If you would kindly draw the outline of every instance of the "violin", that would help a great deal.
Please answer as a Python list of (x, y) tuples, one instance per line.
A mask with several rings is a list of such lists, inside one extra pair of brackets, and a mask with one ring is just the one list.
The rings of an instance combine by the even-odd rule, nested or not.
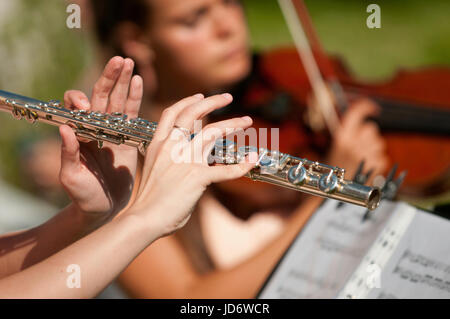
[[(379, 105), (381, 113), (370, 120), (377, 122), (387, 146), (387, 153), (392, 163), (397, 163), (399, 168), (408, 172), (398, 194), (409, 197), (422, 198), (443, 193), (450, 190), (450, 78), (450, 68), (432, 67), (413, 70), (399, 70), (391, 79), (381, 82), (364, 82), (354, 76), (340, 59), (328, 56), (321, 47), (303, 1), (297, 0), (279, 0), (294, 37), (296, 48), (280, 48), (263, 54), (255, 59), (252, 75), (241, 84), (235, 95), (236, 99), (230, 113), (240, 114), (245, 113), (253, 116), (255, 128), (279, 128), (280, 151), (315, 160), (323, 158), (330, 147), (333, 127), (345, 111), (347, 101), (362, 97), (371, 99)], [(288, 192), (276, 192), (271, 186), (258, 183), (249, 184), (241, 179), (237, 181), (222, 183), (213, 188), (218, 199), (232, 211), (245, 218), (256, 210), (295, 206), (301, 199)], [(328, 104), (327, 109), (321, 111), (325, 114), (332, 114), (319, 129), (313, 127), (306, 119), (311, 108), (311, 95), (322, 97), (319, 101), (322, 105)], [(293, 33), (293, 25), (298, 26), (291, 15), (294, 10), (303, 26), (300, 35)], [(323, 84), (318, 81), (322, 76)]]
[[(381, 112), (377, 117), (372, 119), (378, 124), (387, 146), (387, 153), (392, 163), (398, 163), (399, 168), (408, 172), (400, 192), (405, 195), (417, 197), (424, 197), (438, 194), (449, 190), (450, 172), (450, 91), (448, 86), (450, 82), (450, 68), (437, 67), (398, 71), (396, 75), (387, 81), (375, 83), (363, 82), (354, 77), (339, 59), (332, 60), (338, 78), (347, 96), (356, 97), (367, 97), (373, 100), (379, 105)], [(260, 66), (265, 77), (271, 81), (276, 90), (283, 90), (290, 93), (299, 104), (306, 105), (307, 94), (310, 90), (302, 64), (294, 49), (280, 49), (269, 53), (264, 56)]]

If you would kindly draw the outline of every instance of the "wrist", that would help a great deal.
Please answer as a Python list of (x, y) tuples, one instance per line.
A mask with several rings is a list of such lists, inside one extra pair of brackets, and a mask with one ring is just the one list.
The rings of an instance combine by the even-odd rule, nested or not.
[(82, 210), (79, 206), (72, 202), (66, 209), (70, 212), (72, 220), (80, 225), (80, 227), (84, 232), (86, 234), (91, 232), (98, 228), (105, 223), (105, 216), (101, 214), (89, 214)]
[[(144, 215), (141, 210), (138, 210), (134, 208), (130, 208), (122, 213), (112, 221), (115, 223), (118, 223), (123, 225), (131, 230), (135, 239), (140, 239), (144, 245), (144, 248), (161, 237), (162, 233), (160, 228), (155, 220), (151, 220)], [(157, 208), (149, 207), (147, 208), (152, 211)]]

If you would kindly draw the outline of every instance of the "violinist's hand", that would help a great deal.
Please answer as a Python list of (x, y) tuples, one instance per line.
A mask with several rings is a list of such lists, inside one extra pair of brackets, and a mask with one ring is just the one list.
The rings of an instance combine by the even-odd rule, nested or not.
[(230, 94), (211, 96), (205, 99), (200, 95), (190, 97), (183, 100), (164, 111), (158, 125), (157, 131), (147, 152), (143, 170), (141, 184), (135, 201), (125, 214), (139, 215), (143, 222), (153, 226), (159, 236), (169, 235), (186, 224), (191, 214), (192, 209), (209, 184), (242, 177), (254, 166), (257, 160), (257, 153), (252, 153), (244, 162), (233, 165), (208, 165), (208, 156), (213, 148), (215, 140), (226, 134), (231, 134), (232, 130), (248, 128), (252, 123), (250, 117), (236, 118), (215, 123), (208, 124), (190, 141), (175, 125), (192, 130), (194, 121), (199, 120), (214, 110), (229, 104), (233, 100)]
[(385, 144), (375, 123), (366, 121), (367, 117), (377, 114), (378, 109), (377, 105), (368, 99), (361, 99), (352, 104), (345, 114), (337, 131), (333, 140), (331, 150), (327, 160), (329, 164), (345, 168), (349, 177), (353, 177), (361, 161), (365, 159), (364, 171), (366, 172), (371, 169), (374, 170), (372, 177), (383, 173), (389, 163), (385, 150)]
[[(60, 126), (60, 133), (62, 140), (60, 181), (75, 205), (86, 216), (92, 217), (102, 223), (109, 219), (126, 206), (131, 196), (137, 165), (137, 152), (136, 148), (123, 145), (116, 145), (109, 143), (104, 143), (103, 149), (99, 149), (96, 142), (79, 142), (72, 129), (67, 126)], [(101, 76), (96, 83), (90, 101), (82, 91), (66, 91), (64, 98), (66, 108), (87, 110), (105, 113), (119, 112), (127, 114), (129, 118), (138, 117), (143, 91), (142, 79), (138, 76), (132, 77), (134, 62), (130, 59), (124, 59), (120, 57), (114, 57), (107, 64)]]

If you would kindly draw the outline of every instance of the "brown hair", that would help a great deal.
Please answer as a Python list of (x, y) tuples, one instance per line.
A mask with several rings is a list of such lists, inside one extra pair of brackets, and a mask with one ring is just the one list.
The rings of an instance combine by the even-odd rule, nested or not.
[(131, 22), (142, 29), (148, 28), (149, 21), (150, 5), (148, 0), (91, 0), (91, 7), (93, 12), (95, 31), (97, 37), (101, 45), (112, 49), (114, 55), (119, 55), (124, 56), (123, 52), (120, 45), (116, 40), (116, 30), (119, 25), (124, 22)]

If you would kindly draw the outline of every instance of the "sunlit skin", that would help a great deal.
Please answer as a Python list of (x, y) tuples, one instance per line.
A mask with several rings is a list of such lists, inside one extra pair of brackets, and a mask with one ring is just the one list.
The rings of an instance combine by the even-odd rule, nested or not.
[[(123, 46), (123, 51), (134, 59), (144, 77), (147, 92), (153, 92), (152, 100), (153, 104), (164, 106), (176, 99), (197, 92), (211, 93), (217, 91), (224, 91), (241, 80), (249, 73), (251, 66), (251, 57), (248, 34), (244, 11), (239, 1), (223, 0), (195, 0), (189, 1), (169, 0), (163, 1), (149, 0), (151, 7), (149, 28), (135, 37), (124, 37)], [(123, 32), (127, 35), (134, 35), (133, 27), (129, 25), (124, 25)]]
[[(247, 76), (251, 68), (251, 55), (248, 31), (244, 10), (239, 1), (223, 0), (148, 0), (151, 11), (149, 15), (150, 23), (147, 29), (141, 31), (131, 22), (123, 23), (117, 30), (122, 51), (135, 60), (140, 73), (143, 77), (146, 94), (143, 116), (155, 120), (165, 108), (181, 97), (201, 92), (207, 94), (226, 91)], [(160, 240), (143, 252), (119, 278), (132, 296), (145, 298), (251, 298), (255, 296), (259, 288), (292, 240), (320, 203), (320, 199), (311, 197), (289, 214), (286, 220), (286, 226), (282, 234), (263, 249), (231, 269), (216, 269), (206, 274), (199, 273), (177, 238), (172, 236)], [(352, 106), (342, 120), (342, 126), (335, 138), (327, 162), (356, 168), (361, 159), (365, 157), (367, 167), (374, 167), (377, 172), (383, 171), (387, 164), (383, 142), (375, 125), (363, 122), (365, 117), (376, 112), (376, 108), (371, 102), (364, 100)]]
[[(151, 7), (148, 28), (141, 30), (131, 21), (119, 25), (114, 36), (125, 55), (134, 60), (144, 83), (145, 101), (141, 109), (142, 116), (151, 120), (159, 119), (163, 110), (185, 96), (201, 93), (208, 95), (218, 92), (225, 92), (244, 78), (251, 70), (251, 55), (248, 32), (244, 11), (239, 1), (223, 0), (147, 0)], [(175, 235), (160, 239), (142, 253), (119, 278), (133, 296), (147, 298), (183, 298), (187, 297), (248, 298), (254, 297), (262, 284), (300, 229), (316, 209), (321, 200), (316, 197), (311, 197), (292, 212), (285, 222), (286, 226), (280, 236), (245, 261), (229, 269), (216, 269), (206, 274), (199, 272)], [(377, 110), (369, 101), (361, 101), (349, 109), (335, 138), (327, 162), (342, 166), (356, 167), (361, 159), (365, 157), (367, 167), (374, 167), (380, 173), (387, 165), (383, 142), (375, 125), (363, 122), (365, 117)], [(107, 57), (111, 57), (109, 49), (105, 47), (104, 52)]]
[[(147, 102), (143, 109), (143, 116), (152, 119), (158, 118), (163, 109), (182, 97), (200, 92), (207, 94), (226, 92), (249, 74), (252, 63), (248, 29), (244, 9), (238, 0), (147, 0), (149, 4), (149, 26), (143, 31), (131, 22), (126, 22), (119, 25), (117, 34), (122, 51), (135, 60), (140, 73), (143, 76)], [(364, 122), (365, 117), (376, 114), (376, 107), (368, 100), (360, 100), (351, 107), (342, 120), (342, 126), (335, 137), (327, 159), (328, 163), (345, 167), (350, 176), (361, 160), (365, 159), (367, 169), (374, 168), (376, 173), (382, 173), (388, 162), (384, 150), (384, 143), (375, 124)]]
[[(207, 98), (200, 94), (185, 98), (169, 108), (159, 120), (159, 125), (145, 155), (142, 178), (136, 187), (135, 197), (123, 211), (117, 216), (125, 197), (132, 195), (126, 190), (137, 169), (137, 152), (134, 147), (105, 143), (102, 150), (79, 141), (71, 128), (66, 125), (60, 127), (62, 142), (60, 180), (73, 202), (49, 221), (35, 228), (0, 235), (0, 298), (92, 298), (99, 294), (144, 248), (159, 238), (174, 232), (185, 224), (192, 213), (191, 208), (210, 183), (241, 177), (253, 167), (257, 159), (255, 152), (244, 162), (234, 165), (209, 166), (206, 160), (177, 163), (171, 160), (171, 151), (180, 141), (172, 136), (175, 124), (182, 123), (188, 127), (212, 111), (229, 104), (233, 99), (230, 94), (217, 95)], [(133, 61), (116, 57), (110, 60), (95, 86), (90, 101), (84, 92), (72, 90), (65, 93), (65, 105), (72, 109), (102, 112), (121, 112), (130, 116), (137, 116), (142, 98), (142, 79), (138, 76), (132, 77)], [(213, 146), (205, 134), (199, 134), (192, 141), (184, 140), (180, 154), (190, 157), (190, 148), (196, 148), (199, 152), (207, 154)], [(209, 128), (222, 136), (227, 128), (244, 129), (253, 123), (250, 117), (242, 117), (210, 124)], [(77, 266), (80, 284), (74, 289), (68, 285), (68, 265)], [(130, 178), (121, 178), (120, 170)], [(180, 201), (172, 201), (174, 197)]]
[[(236, 1), (213, 1), (209, 0), (195, 1), (182, 1), (171, 0), (167, 1), (152, 1), (152, 5), (156, 14), (151, 15), (152, 26), (150, 34), (156, 58), (154, 63), (161, 89), (177, 87), (193, 90), (212, 91), (234, 84), (248, 73), (250, 66), (250, 59), (247, 31), (242, 6)], [(164, 91), (159, 93), (164, 97)]]

